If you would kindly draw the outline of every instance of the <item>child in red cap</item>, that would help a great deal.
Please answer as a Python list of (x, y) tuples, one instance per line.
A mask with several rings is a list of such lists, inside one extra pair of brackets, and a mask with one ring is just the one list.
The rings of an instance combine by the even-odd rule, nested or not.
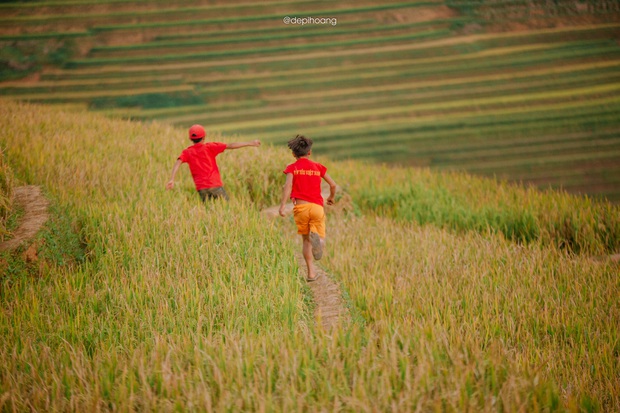
[(223, 186), (218, 167), (215, 157), (227, 149), (236, 149), (244, 147), (252, 146), (256, 147), (260, 146), (260, 141), (256, 140), (250, 142), (234, 143), (227, 144), (218, 142), (202, 142), (206, 135), (204, 128), (200, 125), (193, 125), (189, 130), (189, 138), (195, 143), (183, 151), (177, 160), (173, 167), (171, 179), (166, 185), (166, 189), (172, 189), (174, 186), (174, 180), (177, 172), (182, 163), (188, 163), (196, 188), (203, 203), (207, 198), (212, 199), (222, 198), (228, 200), (228, 196)]
[(279, 212), (280, 216), (285, 216), (285, 205), (290, 196), (294, 205), (293, 212), (298, 229), (298, 234), (302, 235), (303, 244), (302, 251), (307, 267), (307, 281), (315, 281), (318, 277), (313, 265), (313, 258), (318, 261), (322, 256), (325, 237), (325, 217), (323, 205), (323, 198), (321, 192), (321, 178), (329, 184), (330, 193), (326, 201), (328, 205), (333, 205), (336, 189), (336, 184), (326, 171), (326, 167), (309, 159), (313, 142), (312, 140), (301, 135), (297, 136), (288, 142), (288, 146), (297, 160), (285, 168), (286, 180), (283, 190)]

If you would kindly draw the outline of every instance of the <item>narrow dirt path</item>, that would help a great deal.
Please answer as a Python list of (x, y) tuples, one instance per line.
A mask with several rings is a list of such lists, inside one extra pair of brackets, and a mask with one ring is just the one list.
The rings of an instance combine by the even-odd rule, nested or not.
[[(311, 290), (315, 304), (315, 317), (316, 321), (324, 330), (328, 331), (350, 320), (350, 315), (348, 310), (344, 303), (342, 293), (338, 284), (333, 279), (320, 265), (320, 263), (314, 262), (318, 273), (320, 273), (320, 278), (313, 282), (308, 283)], [(305, 280), (307, 277), (307, 271), (305, 262), (301, 252), (301, 242), (299, 242), (299, 251), (295, 254), (299, 267), (299, 275)], [(272, 206), (261, 211), (265, 217), (271, 219), (275, 219), (279, 217), (279, 206)], [(286, 216), (292, 214), (293, 207), (292, 203), (286, 204)], [(323, 188), (322, 194), (325, 199), (329, 196), (329, 189)], [(290, 236), (299, 238), (296, 233), (291, 232)], [(327, 208), (325, 212), (330, 212)]]
[[(317, 322), (323, 329), (328, 331), (340, 324), (349, 320), (350, 318), (348, 310), (345, 306), (339, 285), (320, 266), (316, 265), (317, 273), (321, 275), (318, 280), (308, 283), (310, 287), (316, 306), (314, 315)], [(306, 265), (302, 254), (299, 252), (295, 254), (298, 262), (300, 276), (306, 279), (307, 275)]]
[(33, 238), (49, 217), (48, 208), (49, 202), (42, 194), (40, 187), (33, 185), (28, 185), (15, 188), (14, 195), (14, 203), (24, 209), (25, 212), (18, 227), (13, 233), (13, 238), (0, 243), (0, 251), (14, 250), (24, 242)]

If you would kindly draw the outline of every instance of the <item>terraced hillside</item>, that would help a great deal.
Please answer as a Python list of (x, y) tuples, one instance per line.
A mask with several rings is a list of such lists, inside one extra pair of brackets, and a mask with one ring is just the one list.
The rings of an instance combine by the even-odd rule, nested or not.
[(117, 116), (173, 123), (180, 126), (202, 123), (212, 130), (282, 143), (297, 133), (305, 133), (320, 142), (315, 151), (337, 158), (358, 158), (441, 169), (456, 169), (569, 190), (620, 201), (620, 12), (613, 2), (561, 2), (527, 1), (371, 1), (341, 2), (292, 0), (257, 3), (238, 1), (121, 2), (109, 0), (93, 2), (60, 1), (1, 4), (0, 41), (14, 49), (53, 50), (45, 62), (59, 60), (72, 44), (73, 57), (66, 59), (62, 68), (47, 67), (26, 79), (3, 82), (0, 87), (2, 95), (31, 101), (82, 105)]

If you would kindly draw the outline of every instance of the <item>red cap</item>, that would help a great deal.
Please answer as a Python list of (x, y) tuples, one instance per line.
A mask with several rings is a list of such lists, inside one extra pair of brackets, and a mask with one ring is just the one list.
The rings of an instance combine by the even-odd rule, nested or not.
[(192, 139), (199, 139), (204, 138), (206, 134), (204, 129), (203, 126), (197, 124), (192, 126), (191, 126), (189, 130), (189, 138)]

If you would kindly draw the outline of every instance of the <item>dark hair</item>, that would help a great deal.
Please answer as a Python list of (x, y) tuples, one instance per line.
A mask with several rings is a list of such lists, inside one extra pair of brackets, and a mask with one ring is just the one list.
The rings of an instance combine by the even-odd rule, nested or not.
[(288, 146), (292, 151), (295, 157), (300, 157), (308, 155), (312, 147), (313, 142), (312, 139), (306, 137), (302, 135), (296, 135), (296, 137), (288, 141)]
[(194, 144), (201, 142), (204, 138), (199, 138), (193, 139), (193, 138), (191, 139)]

